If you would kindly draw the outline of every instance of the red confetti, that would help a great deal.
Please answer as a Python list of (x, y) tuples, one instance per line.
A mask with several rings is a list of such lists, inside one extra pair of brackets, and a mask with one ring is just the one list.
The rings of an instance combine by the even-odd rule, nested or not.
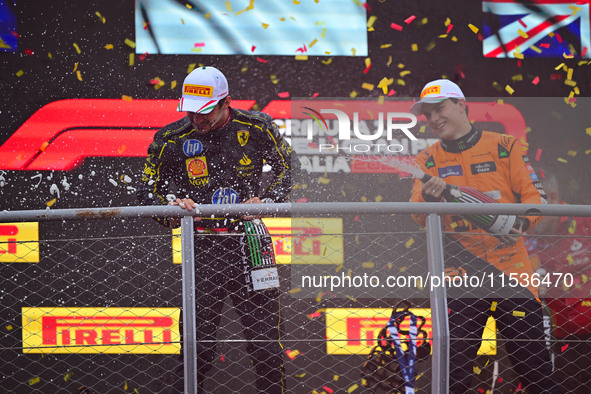
[(316, 318), (321, 316), (321, 312), (313, 312), (315, 313), (310, 313), (308, 316), (311, 318)]
[(410, 24), (414, 19), (415, 21), (416, 17), (417, 16), (413, 15), (411, 16), (406, 19), (405, 18), (405, 23), (408, 24)]
[(557, 73), (554, 73), (550, 74), (551, 81), (552, 80), (561, 80), (562, 78), (562, 74)]
[(560, 37), (560, 34), (556, 33), (555, 33), (556, 38), (560, 44), (561, 43), (563, 42), (561, 35)]
[(550, 44), (548, 43), (543, 43), (539, 45), (540, 47), (545, 48), (546, 48), (546, 49), (550, 47)]
[(146, 52), (143, 54), (138, 56), (139, 60), (141, 61), (145, 60), (145, 59), (149, 53), (147, 52)]
[(447, 28), (446, 34), (449, 34), (452, 29), (453, 29), (454, 25), (450, 23)]
[(533, 79), (535, 80), (532, 80), (532, 84), (536, 85), (538, 84), (540, 79), (539, 80), (539, 76), (537, 76)]
[(483, 37), (481, 33), (479, 33), (478, 32), (477, 37), (479, 41), (483, 41), (484, 38)]
[(224, 354), (222, 353), (220, 357), (220, 361), (223, 362), (227, 361), (226, 360)]
[(522, 60), (518, 60), (517, 64), (518, 68), (520, 68), (522, 64)]
[(288, 98), (290, 96), (289, 92), (281, 92), (277, 94), (279, 95), (278, 96), (281, 98)]
[(538, 161), (539, 161), (542, 153), (542, 149), (538, 149), (536, 153), (535, 160)]
[(498, 377), (497, 381), (500, 383), (503, 383), (504, 381), (502, 377)]
[(581, 54), (581, 57), (585, 57), (586, 53), (587, 55), (588, 48), (586, 47), (584, 47)]
[(156, 85), (160, 83), (161, 81), (158, 79), (151, 79), (150, 82), (151, 85)]
[(327, 393), (332, 394), (334, 391), (330, 388), (327, 386), (323, 386), (323, 388)]
[(143, 29), (146, 30), (148, 26), (150, 23), (150, 22), (149, 20), (146, 24), (145, 22)]
[(395, 94), (396, 92), (396, 91), (392, 89), (388, 92), (388, 96), (391, 96)]
[(366, 1), (364, 4), (363, 2), (363, 7), (368, 11), (366, 12), (371, 12), (371, 9), (367, 3)]
[(195, 42), (194, 47), (204, 47), (205, 45), (205, 43), (201, 42), (200, 43), (196, 43)]
[(256, 48), (256, 47), (254, 44), (251, 48), (251, 52), (254, 52)]
[(15, 31), (11, 31), (11, 34), (17, 38), (18, 39), (20, 39), (21, 36)]
[(307, 49), (305, 44), (304, 43), (303, 47), (297, 49), (296, 52), (300, 52), (303, 53), (307, 52)]
[(368, 74), (367, 73), (371, 68), (372, 64), (370, 63), (363, 72), (364, 74)]
[(317, 97), (320, 95), (318, 94), (320, 93), (316, 92), (311, 96), (313, 97)]
[(542, 169), (540, 170), (541, 176), (544, 180), (545, 179), (544, 170)]
[(297, 200), (296, 199), (296, 203), (305, 203), (309, 201), (308, 198), (302, 197), (304, 198), (301, 198)]
[(483, 388), (479, 388), (478, 391), (478, 392), (483, 393), (485, 392)]
[(393, 29), (400, 31), (402, 31), (403, 27), (395, 23), (391, 23), (390, 27)]
[(518, 385), (518, 386), (515, 391), (516, 392), (520, 391), (522, 387), (522, 383), (520, 381)]
[(30, 49), (25, 49), (24, 52), (27, 55), (31, 56), (35, 53)]
[(355, 216), (354, 221), (359, 221), (359, 216)]
[(257, 62), (258, 61), (262, 63), (267, 63), (268, 61), (264, 59), (260, 58), (257, 58)]
[(561, 353), (565, 352), (568, 348), (569, 346), (569, 344), (567, 344), (561, 347)]
[(523, 19), (519, 19), (518, 22), (525, 28), (527, 28), (527, 25), (521, 20)]

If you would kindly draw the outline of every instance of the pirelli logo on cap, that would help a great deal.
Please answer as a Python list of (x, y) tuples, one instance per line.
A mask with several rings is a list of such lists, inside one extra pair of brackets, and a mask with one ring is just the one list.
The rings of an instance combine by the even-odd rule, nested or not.
[(180, 308), (106, 308), (22, 307), (23, 329), (23, 353), (38, 353), (69, 354), (74, 353), (91, 354), (180, 354), (179, 320)]
[(197, 85), (189, 84), (185, 84), (183, 90), (183, 94), (196, 96), (207, 97), (211, 98), (213, 95), (213, 87), (211, 86)]
[(424, 89), (421, 94), (420, 98), (422, 98), (425, 96), (432, 94), (440, 94), (441, 90), (441, 89), (440, 85), (436, 85)]

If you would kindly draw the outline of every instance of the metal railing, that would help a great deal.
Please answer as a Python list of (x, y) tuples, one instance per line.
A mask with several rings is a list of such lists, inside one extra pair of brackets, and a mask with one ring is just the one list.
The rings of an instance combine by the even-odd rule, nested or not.
[[(194, 239), (193, 216), (222, 216), (260, 215), (264, 217), (327, 217), (343, 215), (412, 214), (427, 214), (427, 239), (428, 273), (432, 276), (445, 274), (443, 243), (444, 235), (441, 230), (440, 215), (461, 214), (494, 214), (591, 217), (591, 206), (573, 205), (482, 204), (418, 203), (319, 203), (283, 204), (213, 205), (202, 205), (190, 213), (178, 207), (167, 206), (48, 210), (40, 211), (0, 211), (0, 222), (28, 222), (136, 218), (181, 217), (182, 238), (182, 279), (184, 386), (187, 393), (197, 393), (197, 338), (195, 324), (195, 294)], [(431, 310), (433, 349), (431, 367), (431, 393), (448, 393), (449, 365), (449, 347), (450, 335), (447, 314), (447, 296), (445, 286), (437, 286), (429, 290)]]

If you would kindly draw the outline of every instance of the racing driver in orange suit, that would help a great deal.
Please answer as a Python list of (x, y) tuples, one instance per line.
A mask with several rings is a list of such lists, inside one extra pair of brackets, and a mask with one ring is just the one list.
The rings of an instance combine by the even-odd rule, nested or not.
[[(553, 381), (550, 357), (544, 341), (543, 316), (536, 288), (529, 285), (533, 270), (520, 233), (540, 220), (534, 216), (522, 218), (519, 228), (513, 228), (508, 236), (494, 236), (455, 215), (444, 215), (442, 219), (445, 231), (454, 234), (443, 243), (446, 266), (468, 273), (478, 271), (483, 267), (496, 275), (510, 275), (521, 280), (516, 295), (507, 297), (491, 292), (491, 297), (481, 298), (468, 295), (448, 300), (450, 335), (450, 393), (469, 392), (473, 368), (472, 364), (480, 345), (483, 330), (489, 315), (493, 316), (503, 337), (515, 371), (521, 378), (527, 391), (533, 393), (561, 393), (562, 389)], [(424, 183), (417, 179), (413, 186), (411, 202), (440, 202), (447, 184), (472, 187), (501, 203), (519, 203), (538, 204), (545, 203), (545, 193), (523, 149), (512, 136), (478, 130), (469, 121), (466, 101), (461, 89), (454, 83), (445, 79), (429, 82), (422, 90), (420, 100), (413, 105), (411, 112), (415, 115), (425, 115), (429, 127), (441, 140), (418, 154), (414, 162), (432, 179)], [(425, 226), (425, 215), (414, 215), (415, 222)]]

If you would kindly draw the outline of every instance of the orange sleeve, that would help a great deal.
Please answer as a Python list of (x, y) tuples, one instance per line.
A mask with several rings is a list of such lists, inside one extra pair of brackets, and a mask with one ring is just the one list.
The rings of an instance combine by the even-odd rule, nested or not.
[[(431, 175), (436, 176), (435, 169), (437, 167), (432, 167), (432, 171), (426, 168), (425, 164), (429, 158), (430, 154), (429, 150), (425, 149), (415, 156), (415, 164), (424, 172)], [(423, 182), (420, 180), (415, 178), (413, 184), (411, 195), (410, 202), (426, 202), (422, 194), (422, 190)], [(413, 220), (423, 228), (426, 224), (426, 214), (412, 214)]]
[[(543, 204), (547, 203), (547, 199), (537, 175), (529, 163), (526, 150), (517, 140), (514, 140), (510, 152), (510, 179), (512, 191), (516, 194), (520, 196), (519, 203), (530, 204)], [(530, 223), (530, 228), (534, 226), (541, 220), (541, 216), (526, 216)]]

